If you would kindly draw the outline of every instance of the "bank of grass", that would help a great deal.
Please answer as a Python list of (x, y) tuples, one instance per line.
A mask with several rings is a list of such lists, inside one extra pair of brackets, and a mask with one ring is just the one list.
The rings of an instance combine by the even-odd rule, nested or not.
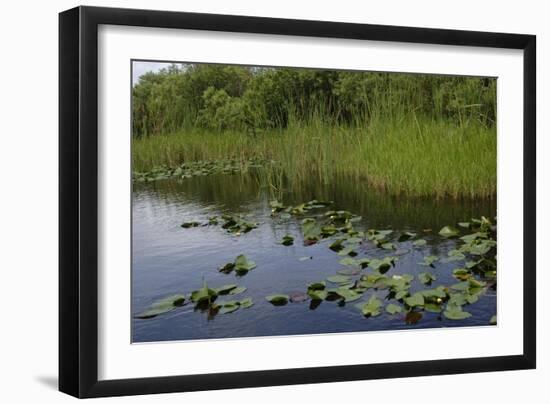
[(414, 116), (398, 120), (372, 120), (369, 124), (355, 127), (327, 125), (320, 121), (314, 121), (306, 125), (294, 124), (283, 130), (264, 131), (253, 136), (242, 132), (210, 132), (198, 129), (134, 139), (132, 153), (134, 171), (146, 171), (158, 165), (176, 166), (186, 161), (204, 160), (266, 158), (277, 162), (262, 175), (263, 180), (273, 187), (298, 185), (313, 179), (329, 184), (334, 181), (357, 181), (357, 187), (368, 185), (397, 195), (402, 194), (412, 196), (466, 198), (491, 198), (496, 196), (496, 129), (471, 121), (458, 124), (440, 120), (418, 119)]

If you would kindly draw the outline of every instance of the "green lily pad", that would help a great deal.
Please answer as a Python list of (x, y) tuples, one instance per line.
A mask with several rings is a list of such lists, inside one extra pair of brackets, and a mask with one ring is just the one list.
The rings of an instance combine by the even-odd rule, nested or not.
[(415, 246), (420, 247), (418, 246), (423, 246), (427, 244), (427, 241), (424, 239), (419, 239), (414, 241), (411, 243)]
[(294, 244), (294, 237), (290, 235), (285, 235), (282, 239), (280, 243), (285, 246), (289, 246)]
[(420, 282), (426, 285), (430, 285), (431, 283), (437, 279), (438, 278), (434, 275), (427, 272), (423, 272), (419, 274), (418, 273), (418, 277), (420, 281)]
[(495, 315), (493, 315), (490, 320), (489, 323), (491, 325), (496, 325), (497, 323), (497, 316)]
[(404, 298), (404, 302), (409, 306), (412, 307), (419, 306), (423, 306), (424, 304), (424, 297), (422, 293), (418, 292), (419, 293), (416, 293), (411, 296)]
[(224, 285), (218, 288), (215, 288), (216, 293), (220, 295), (224, 295), (227, 294), (234, 289), (238, 287), (236, 286), (238, 285), (232, 284), (228, 285)]
[(416, 235), (416, 233), (408, 232), (404, 232), (403, 235), (402, 233), (398, 239), (398, 242), (403, 242), (411, 239), (415, 237)]
[(439, 231), (439, 235), (443, 236), (441, 237), (450, 238), (457, 237), (459, 233), (459, 231), (455, 228), (451, 226), (445, 226)]
[(447, 318), (451, 320), (460, 320), (465, 319), (471, 317), (471, 314), (467, 312), (463, 311), (461, 306), (450, 304), (448, 304), (445, 311), (444, 310), (443, 315)]
[(305, 257), (300, 257), (298, 260), (302, 262), (305, 261), (313, 259), (313, 257), (311, 256), (303, 256)]
[(308, 286), (308, 290), (324, 290), (326, 287), (326, 283), (323, 281), (319, 282), (310, 283)]
[(241, 308), (245, 309), (250, 307), (253, 306), (253, 302), (251, 298), (247, 298), (242, 300), (239, 302)]
[(169, 296), (155, 302), (147, 309), (141, 313), (136, 316), (137, 318), (144, 319), (152, 318), (165, 313), (169, 312), (173, 310), (177, 307), (183, 305), (185, 301), (185, 295), (178, 295)]
[(218, 295), (216, 291), (212, 289), (208, 288), (208, 287), (205, 281), (201, 289), (192, 292), (191, 295), (191, 300), (195, 303), (201, 303), (206, 302), (210, 303), (216, 299)]
[(372, 296), (368, 301), (368, 302), (362, 305), (358, 306), (365, 317), (374, 317), (380, 315), (381, 313), (382, 302), (375, 296)]
[(390, 314), (397, 314), (402, 312), (402, 307), (398, 305), (391, 303), (387, 305), (385, 309)]
[(224, 302), (219, 302), (218, 305), (219, 308), (218, 313), (221, 314), (226, 314), (231, 313), (239, 309), (240, 305), (240, 302), (236, 301), (228, 301)]
[(229, 291), (229, 295), (236, 295), (244, 292), (248, 289), (246, 287), (242, 286), (234, 288), (233, 289)]
[(351, 290), (347, 288), (337, 288), (336, 293), (340, 296), (347, 302), (351, 302), (357, 300), (361, 298), (361, 294), (358, 293)]
[(248, 258), (244, 255), (242, 254), (236, 257), (234, 269), (238, 275), (243, 275), (247, 273), (251, 270), (257, 267), (254, 261), (248, 260)]
[(319, 290), (309, 289), (307, 293), (308, 295), (312, 300), (319, 301), (325, 300), (328, 296), (328, 292), (325, 290)]
[(419, 263), (419, 265), (435, 267), (432, 265), (440, 259), (436, 256), (430, 255), (432, 256), (425, 256), (423, 262)]
[(348, 276), (338, 275), (333, 276), (327, 277), (327, 280), (332, 283), (338, 283), (336, 284), (346, 283), (350, 281), (352, 279)]
[(290, 298), (288, 295), (280, 294), (274, 294), (276, 295), (271, 295), (266, 297), (267, 300), (271, 303), (276, 306), (280, 306), (285, 305), (287, 304)]

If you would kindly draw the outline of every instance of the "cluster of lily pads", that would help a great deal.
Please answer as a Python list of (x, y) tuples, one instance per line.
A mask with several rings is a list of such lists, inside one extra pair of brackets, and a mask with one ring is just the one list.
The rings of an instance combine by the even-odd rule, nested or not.
[[(364, 317), (377, 317), (384, 311), (391, 315), (403, 315), (407, 324), (414, 324), (422, 318), (424, 312), (436, 313), (450, 320), (462, 320), (472, 316), (465, 308), (474, 303), (490, 288), (496, 289), (496, 225), (486, 217), (456, 224), (459, 228), (445, 225), (439, 232), (440, 236), (447, 239), (458, 239), (457, 247), (442, 258), (430, 254), (417, 264), (428, 269), (415, 276), (408, 274), (388, 274), (402, 255), (427, 244), (426, 240), (411, 231), (398, 234), (389, 229), (376, 229), (360, 230), (355, 228), (355, 224), (361, 221), (361, 217), (344, 210), (331, 210), (333, 202), (313, 200), (296, 206), (286, 206), (278, 201), (271, 201), (272, 216), (284, 220), (294, 217), (302, 217), (301, 228), (304, 246), (309, 246), (327, 241), (326, 246), (341, 257), (339, 262), (342, 267), (333, 275), (306, 285), (304, 291), (268, 295), (265, 299), (275, 306), (310, 301), (310, 309), (315, 309), (323, 302), (335, 302), (341, 306), (367, 298), (355, 304)], [(149, 318), (175, 309), (190, 302), (195, 303), (196, 307), (208, 310), (210, 314), (229, 313), (252, 306), (252, 299), (216, 301), (218, 295), (242, 293), (247, 288), (230, 285), (211, 290), (205, 283), (203, 288), (192, 292), (190, 296), (174, 295), (156, 302), (138, 317)], [(257, 223), (242, 218), (225, 215), (220, 217), (210, 217), (205, 225), (219, 225), (233, 234), (245, 233), (257, 227)], [(457, 282), (451, 285), (431, 287), (438, 277), (431, 271), (438, 263), (463, 262), (452, 271)], [(241, 253), (234, 261), (218, 267), (219, 272), (241, 276), (256, 268), (256, 264)], [(284, 246), (294, 245), (295, 238), (287, 233), (279, 242)], [(185, 222), (181, 227), (190, 228), (200, 226), (200, 222)], [(425, 289), (418, 291), (412, 285), (416, 280)], [(489, 323), (496, 324), (496, 314)], [(359, 259), (360, 252), (367, 254)], [(378, 297), (385, 292), (384, 300)]]
[(237, 216), (226, 215), (214, 216), (209, 217), (207, 222), (202, 223), (195, 221), (191, 221), (182, 223), (181, 227), (185, 228), (189, 228), (201, 226), (218, 226), (221, 222), (221, 227), (229, 233), (233, 233), (239, 235), (243, 233), (247, 233), (252, 230), (258, 227), (258, 223), (248, 220), (241, 216), (235, 215)]
[(188, 304), (193, 303), (196, 310), (207, 311), (209, 316), (214, 316), (217, 314), (224, 314), (231, 313), (239, 309), (243, 309), (250, 308), (254, 304), (251, 298), (247, 298), (240, 300), (217, 300), (219, 296), (227, 295), (228, 296), (234, 296), (245, 292), (248, 288), (234, 284), (223, 285), (217, 288), (209, 288), (205, 281), (202, 288), (192, 291), (190, 295), (179, 294), (169, 296), (155, 302), (148, 308), (144, 311), (135, 317), (142, 319), (149, 319), (172, 311)]
[(172, 178), (176, 178), (183, 179), (200, 176), (207, 176), (213, 174), (233, 174), (245, 172), (252, 168), (260, 168), (272, 163), (272, 161), (256, 158), (245, 160), (226, 159), (220, 160), (206, 160), (190, 161), (174, 167), (162, 166), (155, 167), (149, 171), (139, 172), (137, 171), (133, 172), (133, 180), (137, 182), (149, 182)]

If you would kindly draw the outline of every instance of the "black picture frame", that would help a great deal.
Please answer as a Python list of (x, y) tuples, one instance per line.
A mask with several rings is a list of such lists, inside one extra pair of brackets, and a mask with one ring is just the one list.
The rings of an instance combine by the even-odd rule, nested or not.
[[(59, 14), (59, 20), (59, 312), (59, 390), (79, 398), (283, 385), (495, 371), (536, 368), (536, 152), (536, 36), (528, 35), (344, 23), (160, 11), (87, 7), (77, 7)], [(325, 367), (305, 368), (99, 381), (98, 376), (98, 79), (98, 28), (100, 24), (317, 37), (496, 48), (523, 49), (524, 71), (523, 108), (523, 182), (524, 223), (523, 246), (523, 351), (522, 355)]]

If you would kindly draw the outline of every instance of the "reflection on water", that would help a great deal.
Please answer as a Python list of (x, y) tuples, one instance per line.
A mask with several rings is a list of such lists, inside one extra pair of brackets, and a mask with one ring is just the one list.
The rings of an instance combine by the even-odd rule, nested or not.
[[(401, 315), (391, 316), (385, 313), (375, 318), (363, 318), (354, 303), (341, 307), (333, 302), (324, 302), (313, 311), (307, 302), (275, 307), (265, 300), (265, 296), (278, 293), (304, 292), (308, 283), (325, 279), (341, 268), (339, 256), (327, 248), (329, 241), (306, 247), (302, 245), (298, 219), (283, 220), (271, 217), (268, 203), (273, 191), (260, 185), (253, 174), (198, 176), (183, 180), (167, 180), (144, 184), (134, 184), (133, 205), (132, 307), (134, 315), (141, 312), (155, 300), (176, 293), (188, 293), (201, 287), (205, 280), (211, 288), (233, 283), (249, 288), (236, 299), (253, 298), (254, 307), (211, 318), (187, 305), (167, 314), (150, 319), (133, 319), (133, 342), (326, 333), (432, 327), (487, 325), (492, 315), (496, 313), (496, 296), (494, 292), (485, 295), (466, 309), (473, 315), (469, 319), (453, 322), (428, 312), (416, 325), (406, 325)], [(302, 203), (313, 199), (334, 201), (336, 206), (362, 216), (362, 222), (356, 228), (390, 228), (394, 230), (418, 232), (429, 242), (424, 248), (412, 250), (406, 242), (402, 246), (410, 252), (399, 257), (398, 263), (388, 274), (410, 273), (415, 275), (427, 269), (417, 264), (427, 255), (442, 255), (454, 248), (456, 241), (434, 237), (442, 226), (484, 215), (492, 218), (496, 213), (496, 201), (458, 201), (391, 197), (368, 188), (362, 184), (342, 180), (326, 185), (312, 184), (281, 196), (285, 205)], [(260, 223), (260, 227), (238, 237), (227, 233), (218, 226), (212, 226), (184, 229), (179, 226), (186, 221), (207, 222), (207, 217), (224, 213), (250, 215), (250, 219)], [(233, 260), (240, 254), (244, 254), (257, 263), (257, 268), (242, 277), (218, 273), (217, 267)], [(433, 286), (455, 284), (456, 280), (450, 274), (459, 264), (438, 264), (432, 271), (438, 278)], [(294, 245), (285, 247), (277, 243), (286, 234), (293, 234), (296, 240)], [(368, 299), (373, 293), (383, 300), (387, 293), (383, 291), (367, 291), (363, 300)], [(388, 251), (377, 250), (368, 252), (369, 257), (386, 256)], [(411, 293), (422, 287), (415, 281)], [(299, 257), (313, 257), (300, 262)]]

